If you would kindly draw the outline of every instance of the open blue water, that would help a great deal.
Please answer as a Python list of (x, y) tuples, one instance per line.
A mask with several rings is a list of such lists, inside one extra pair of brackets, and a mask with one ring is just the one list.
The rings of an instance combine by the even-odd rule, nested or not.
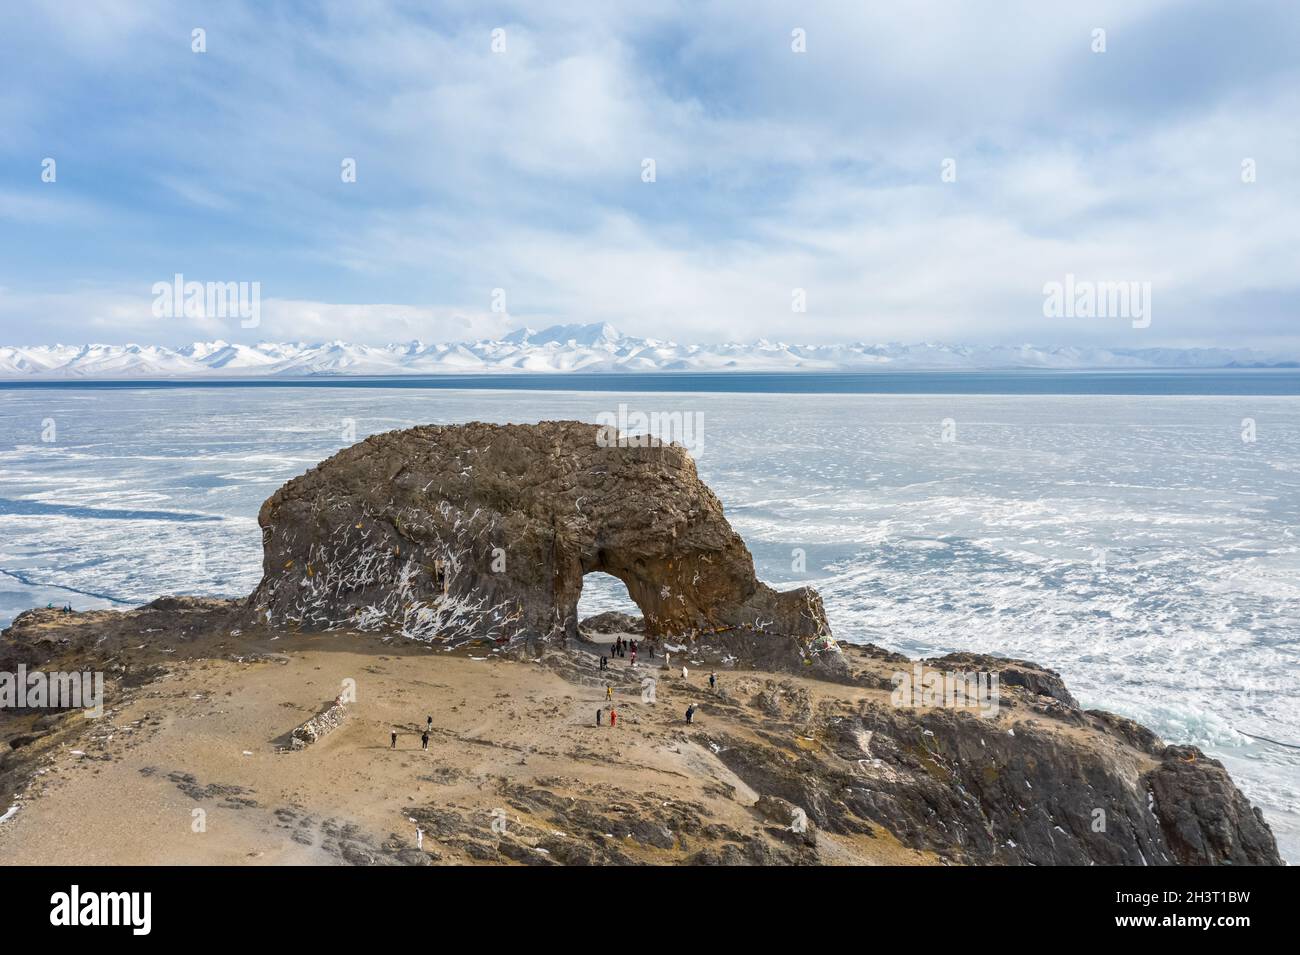
[[(257, 508), (280, 484), (367, 433), (426, 423), (596, 418), (625, 402), (632, 411), (700, 414), (698, 468), (753, 551), (760, 576), (780, 587), (811, 582), (822, 592), (836, 636), (923, 655), (970, 649), (1024, 657), (1059, 670), (1082, 703), (1137, 718), (1170, 741), (1194, 742), (1221, 760), (1274, 827), (1286, 858), (1300, 859), (1300, 748), (1300, 712), (1300, 400), (1295, 373), (1228, 372), (1210, 374), (1220, 392), (1184, 395), (1203, 373), (1123, 379), (1162, 383), (1163, 392), (1049, 393), (1000, 391), (977, 394), (931, 391), (793, 393), (789, 386), (736, 393), (736, 376), (695, 391), (629, 391), (631, 376), (594, 376), (623, 390), (520, 391), (516, 379), (456, 388), (349, 382), (303, 385), (25, 387), (0, 389), (0, 624), (30, 605), (131, 606), (164, 593), (247, 594), (261, 574)], [(627, 605), (620, 584), (593, 574), (583, 595), (584, 612)], [(1013, 388), (994, 375), (990, 388)]]

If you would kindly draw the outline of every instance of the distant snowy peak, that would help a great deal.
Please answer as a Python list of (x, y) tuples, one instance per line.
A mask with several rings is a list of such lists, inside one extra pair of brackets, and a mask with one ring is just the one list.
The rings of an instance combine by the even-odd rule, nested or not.
[(570, 344), (587, 347), (618, 342), (624, 338), (610, 323), (555, 325), (539, 331), (528, 328), (519, 329), (504, 336), (501, 341), (509, 344), (522, 345), (526, 344), (535, 345), (551, 344), (566, 345)]
[(418, 340), (375, 347), (344, 342), (235, 344), (222, 341), (196, 342), (174, 349), (157, 346), (105, 345), (0, 346), (0, 379), (137, 379), (141, 378), (363, 376), (463, 374), (673, 372), (864, 372), (889, 370), (1110, 369), (1300, 367), (1294, 355), (1267, 354), (1244, 349), (1194, 348), (1107, 349), (1090, 347), (986, 346), (934, 343), (797, 345), (763, 339), (753, 343), (685, 344), (623, 335), (607, 323), (553, 326), (540, 330), (521, 328), (500, 338), (468, 342), (427, 344)]

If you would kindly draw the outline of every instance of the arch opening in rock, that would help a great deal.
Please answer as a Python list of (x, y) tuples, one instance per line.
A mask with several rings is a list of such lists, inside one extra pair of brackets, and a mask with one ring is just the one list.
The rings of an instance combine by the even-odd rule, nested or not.
[(580, 628), (589, 619), (609, 615), (620, 615), (642, 619), (642, 610), (632, 598), (625, 585), (620, 579), (602, 571), (593, 571), (583, 575), (577, 606), (577, 615)]

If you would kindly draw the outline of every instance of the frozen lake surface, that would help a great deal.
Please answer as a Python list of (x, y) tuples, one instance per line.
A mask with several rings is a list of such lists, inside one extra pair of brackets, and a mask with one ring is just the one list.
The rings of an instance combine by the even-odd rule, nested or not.
[[(967, 649), (1027, 658), (1059, 671), (1084, 706), (1109, 709), (1145, 723), (1170, 742), (1193, 742), (1223, 761), (1276, 831), (1285, 858), (1300, 859), (1300, 750), (1280, 744), (1300, 744), (1300, 398), (1281, 396), (630, 393), (347, 387), (167, 387), (0, 389), (0, 625), (31, 605), (131, 606), (170, 592), (244, 596), (260, 578), (259, 504), (282, 483), (366, 434), (419, 424), (569, 418), (593, 422), (625, 401), (632, 410), (702, 414), (697, 466), (753, 552), (760, 577), (780, 587), (812, 582), (821, 592), (836, 636), (924, 656)], [(583, 595), (582, 611), (630, 607), (620, 583), (593, 574)]]

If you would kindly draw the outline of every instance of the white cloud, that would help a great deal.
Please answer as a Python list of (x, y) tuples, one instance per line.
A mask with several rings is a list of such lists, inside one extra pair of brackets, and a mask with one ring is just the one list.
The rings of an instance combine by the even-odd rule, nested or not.
[[(1285, 333), (1286, 308), (1300, 300), (1294, 271), (1300, 180), (1296, 68), (1233, 59), (1232, 44), (1163, 48), (1191, 25), (1170, 0), (1098, 3), (1077, 11), (1027, 1), (991, 6), (929, 0), (903, 5), (768, 7), (736, 2), (642, 7), (446, 4), (433, 13), (395, 2), (325, 9), (318, 20), (267, 16), (254, 6), (158, 8), (147, 17), (122, 4), (29, 40), (43, 60), (116, 64), (109, 81), (134, 94), (118, 116), (83, 116), (81, 164), (113, 163), (93, 179), (61, 177), (57, 201), (19, 190), (0, 193), (0, 215), (74, 230), (93, 221), (106, 251), (64, 261), (0, 265), (0, 280), (21, 291), (0, 304), (0, 337), (30, 334), (36, 307), (44, 326), (176, 340), (146, 316), (134, 291), (176, 271), (215, 281), (262, 281), (268, 314), (263, 328), (240, 337), (390, 339), (475, 337), (502, 317), (488, 311), (491, 289), (504, 287), (516, 321), (611, 321), (632, 333), (683, 338), (1081, 340), (1134, 344), (1131, 330), (1044, 322), (1040, 287), (1065, 273), (1155, 284), (1156, 317), (1141, 344)], [(56, 81), (61, 105), (101, 80), (98, 68)], [(1238, 46), (1296, 20), (1277, 11), (1276, 21), (1243, 19)], [(201, 8), (210, 35), (207, 59), (188, 53), (188, 29)], [(1182, 71), (1194, 68), (1221, 78), (1199, 94)], [(1245, 155), (1258, 159), (1259, 182), (1243, 186), (1238, 171)], [(790, 313), (791, 288), (808, 289), (809, 314)], [(808, 54), (789, 52), (790, 28), (808, 30)], [(1088, 52), (1092, 27), (1108, 29), (1108, 53)], [(358, 159), (358, 183), (339, 182), (342, 157)], [(1241, 315), (1262, 294), (1275, 304), (1272, 316)], [(508, 53), (490, 52), (489, 30), (506, 27)], [(939, 183), (939, 162), (957, 159), (958, 182)], [(640, 160), (657, 159), (658, 182), (640, 182)]]

